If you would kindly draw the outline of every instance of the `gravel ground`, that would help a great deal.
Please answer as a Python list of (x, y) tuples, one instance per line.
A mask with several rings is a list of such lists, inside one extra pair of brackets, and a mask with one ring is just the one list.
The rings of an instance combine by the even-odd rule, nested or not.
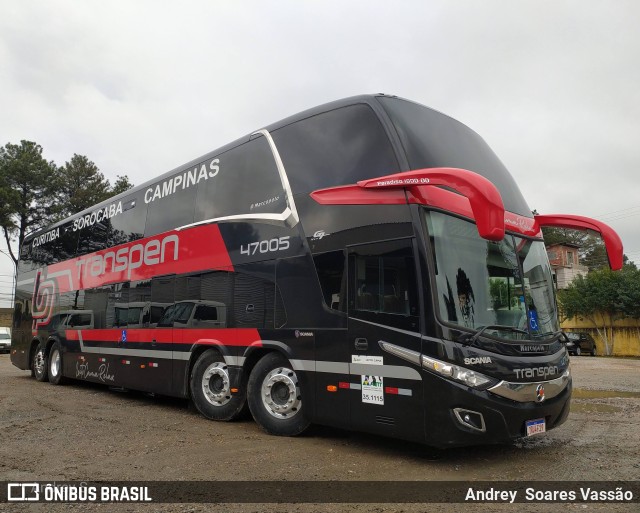
[[(244, 480), (382, 480), (459, 481), (528, 480), (640, 480), (640, 360), (584, 357), (571, 358), (575, 391), (569, 420), (561, 427), (535, 439), (508, 445), (433, 451), (411, 443), (316, 426), (299, 438), (282, 438), (265, 435), (251, 419), (232, 423), (207, 422), (186, 401), (155, 397), (137, 393), (114, 392), (102, 386), (74, 382), (61, 388), (38, 382), (11, 365), (8, 355), (0, 355), (0, 432), (3, 440), (0, 450), (0, 481), (66, 480), (71, 481), (98, 480)], [(58, 505), (36, 504), (25, 506), (0, 504), (0, 511), (143, 511), (192, 512), (314, 511), (323, 512), (352, 511), (382, 512), (399, 511), (460, 511), (460, 504), (246, 504)], [(629, 505), (586, 504), (484, 505), (465, 504), (464, 511), (588, 511), (632, 511)]]

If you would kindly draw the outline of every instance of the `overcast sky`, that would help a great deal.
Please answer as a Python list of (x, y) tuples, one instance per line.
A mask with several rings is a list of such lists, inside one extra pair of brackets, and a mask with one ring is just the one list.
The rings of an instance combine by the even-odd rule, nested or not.
[[(470, 1), (449, 0), (347, 1), (134, 1), (0, 0), (0, 146), (26, 139), (41, 144), (46, 158), (62, 165), (76, 153), (88, 156), (110, 180), (125, 173), (137, 185), (263, 126), (310, 107), (355, 94), (383, 92), (409, 98), (453, 116), (480, 133), (512, 172), (531, 208), (543, 213), (571, 213), (602, 218), (618, 231), (631, 260), (640, 260), (640, 1)], [(0, 255), (0, 299), (9, 293), (12, 268), (9, 258)]]

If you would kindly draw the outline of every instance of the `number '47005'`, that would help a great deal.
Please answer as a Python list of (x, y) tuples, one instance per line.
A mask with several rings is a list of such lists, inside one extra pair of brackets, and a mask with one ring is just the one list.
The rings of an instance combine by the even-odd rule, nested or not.
[(257, 253), (263, 254), (271, 252), (283, 251), (289, 249), (290, 245), (290, 236), (284, 236), (282, 237), (250, 243), (246, 245), (241, 245), (240, 250), (240, 254), (249, 256), (254, 255)]

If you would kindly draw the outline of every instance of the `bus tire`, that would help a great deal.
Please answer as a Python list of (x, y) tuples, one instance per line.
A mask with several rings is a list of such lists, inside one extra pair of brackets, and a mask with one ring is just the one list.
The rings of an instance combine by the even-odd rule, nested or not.
[(48, 379), (51, 384), (56, 385), (64, 384), (65, 380), (63, 376), (63, 360), (60, 343), (55, 341), (50, 349), (48, 359)]
[(37, 381), (43, 382), (48, 380), (48, 360), (46, 350), (46, 344), (40, 343), (37, 347), (32, 360), (32, 367), (33, 375)]
[(246, 403), (246, 387), (243, 382), (236, 393), (231, 393), (231, 384), (228, 371), (228, 367), (221, 355), (216, 350), (208, 350), (200, 355), (192, 369), (190, 376), (190, 390), (193, 403), (202, 415), (211, 420), (230, 421), (235, 419), (241, 415)]
[(269, 434), (280, 436), (295, 436), (301, 434), (311, 423), (306, 419), (298, 379), (289, 361), (278, 353), (269, 353), (260, 360), (253, 369), (249, 378), (248, 387), (248, 404), (253, 417), (259, 426)]

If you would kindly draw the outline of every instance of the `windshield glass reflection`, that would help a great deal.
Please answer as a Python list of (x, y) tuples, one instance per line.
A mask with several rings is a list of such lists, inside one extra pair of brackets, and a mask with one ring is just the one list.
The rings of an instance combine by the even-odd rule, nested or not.
[(506, 235), (502, 241), (492, 242), (480, 238), (473, 223), (437, 212), (425, 212), (435, 265), (439, 312), (442, 320), (472, 330), (486, 328), (482, 333), (490, 336), (511, 339), (544, 338), (558, 331), (554, 294), (550, 268), (543, 243)]

